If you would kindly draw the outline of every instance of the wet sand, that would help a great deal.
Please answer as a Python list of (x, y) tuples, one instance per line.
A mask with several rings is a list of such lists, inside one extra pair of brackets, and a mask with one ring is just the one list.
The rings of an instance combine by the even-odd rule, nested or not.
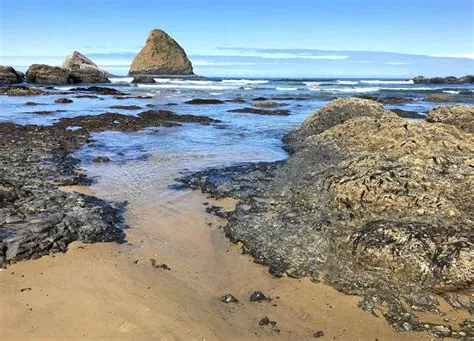
[[(422, 333), (399, 334), (386, 324), (383, 317), (375, 317), (357, 307), (358, 297), (345, 295), (326, 285), (313, 283), (307, 279), (275, 278), (268, 273), (266, 267), (253, 263), (249, 256), (242, 255), (238, 245), (231, 245), (220, 228), (226, 221), (207, 214), (203, 202), (216, 203), (195, 192), (175, 192), (164, 190), (128, 206), (127, 221), (131, 228), (127, 230), (128, 243), (120, 245), (111, 243), (95, 244), (72, 243), (67, 254), (57, 254), (39, 259), (15, 264), (0, 272), (0, 322), (0, 339), (6, 340), (214, 340), (293, 339), (297, 340), (314, 339), (313, 334), (321, 329), (324, 333), (323, 340), (429, 340), (434, 338)], [(271, 302), (251, 303), (247, 297), (256, 289), (273, 298)], [(241, 302), (226, 304), (219, 301), (219, 297), (227, 293), (233, 294)], [(89, 188), (65, 188), (107, 197), (106, 193)], [(258, 326), (264, 315), (277, 322), (276, 326)], [(153, 267), (151, 258), (158, 264), (166, 264), (171, 270)], [(230, 209), (234, 203), (229, 200), (218, 203)]]

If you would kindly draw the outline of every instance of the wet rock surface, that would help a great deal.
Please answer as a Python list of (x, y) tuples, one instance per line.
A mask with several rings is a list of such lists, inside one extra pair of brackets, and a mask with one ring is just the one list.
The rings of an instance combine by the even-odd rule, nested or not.
[(192, 99), (192, 100), (184, 102), (184, 103), (188, 104), (197, 105), (218, 104), (224, 104), (225, 102), (221, 100), (215, 99)]
[(89, 92), (101, 95), (113, 95), (115, 96), (120, 95), (124, 95), (126, 94), (122, 92), (113, 88), (95, 86), (91, 86), (91, 87), (84, 88), (82, 87), (74, 88), (69, 91), (74, 92)]
[(74, 81), (70, 74), (69, 70), (64, 68), (42, 64), (32, 64), (28, 69), (26, 73), (26, 80), (28, 83), (45, 84), (73, 84)]
[(33, 96), (46, 95), (50, 94), (50, 93), (41, 89), (24, 86), (19, 85), (21, 86), (11, 86), (1, 87), (0, 90), (0, 94), (2, 94), (10, 96)]
[(141, 108), (140, 106), (134, 105), (114, 105), (116, 106), (112, 106), (109, 108), (113, 109), (130, 110), (140, 110)]
[(21, 126), (9, 123), (1, 123), (0, 128), (0, 190), (0, 265), (4, 266), (17, 261), (39, 257), (46, 254), (66, 251), (69, 243), (76, 240), (87, 242), (115, 241), (120, 242), (124, 240), (122, 210), (123, 206), (77, 193), (65, 193), (57, 187), (61, 185), (85, 185), (90, 183), (90, 179), (73, 171), (79, 161), (69, 156), (69, 152), (74, 150), (89, 138), (88, 134), (66, 131), (60, 127), (28, 126)]
[(66, 104), (73, 103), (73, 100), (66, 98), (58, 98), (60, 99), (56, 99), (55, 102), (57, 104)]
[[(122, 131), (137, 131), (149, 127), (172, 127), (180, 124), (175, 122), (209, 124), (218, 121), (205, 117), (186, 115), (181, 116), (168, 111), (150, 111), (140, 113), (138, 117), (110, 113), (94, 116), (82, 116), (62, 119), (50, 126), (27, 125), (23, 126), (11, 123), (0, 123), (0, 201), (0, 267), (22, 260), (36, 258), (50, 253), (66, 251), (69, 244), (77, 240), (88, 242), (115, 241), (121, 243), (124, 239), (123, 205), (76, 193), (67, 193), (60, 190), (58, 186), (81, 185), (89, 185), (92, 181), (84, 175), (74, 172), (80, 160), (73, 158), (69, 154), (91, 140), (91, 133), (109, 130)], [(94, 162), (107, 162), (109, 157), (97, 157)], [(159, 269), (170, 270), (166, 264), (161, 264)], [(77, 129), (71, 130), (71, 125)]]
[(259, 108), (270, 108), (277, 107), (285, 106), (289, 105), (286, 103), (282, 103), (270, 101), (258, 101), (254, 103), (253, 102), (253, 106)]
[(456, 98), (446, 95), (438, 94), (434, 94), (424, 98), (423, 100), (429, 102), (456, 102), (457, 100)]
[(256, 108), (251, 107), (247, 107), (247, 108), (236, 109), (228, 110), (228, 112), (237, 113), (244, 113), (261, 115), (282, 116), (286, 116), (290, 114), (289, 110), (272, 110)]
[(472, 136), (452, 125), (403, 120), (377, 103), (359, 99), (335, 100), (290, 134), (289, 148), (293, 153), (286, 162), (248, 165), (200, 172), (182, 179), (185, 186), (198, 188), (216, 198), (228, 196), (241, 200), (228, 216), (229, 221), (223, 230), (233, 242), (241, 242), (245, 252), (250, 253), (258, 263), (267, 265), (274, 276), (309, 277), (316, 281), (322, 281), (345, 293), (362, 297), (361, 308), (374, 314), (383, 316), (392, 327), (399, 331), (425, 331), (440, 337), (474, 337), (470, 320), (446, 324), (420, 321), (416, 312), (423, 311), (439, 315), (439, 297), (445, 299), (452, 307), (473, 312), (473, 282), (474, 238), (472, 234), (474, 205), (472, 185), (474, 147)]
[(398, 109), (389, 109), (393, 112), (402, 118), (415, 119), (425, 119), (426, 117), (426, 115), (414, 111), (410, 111), (401, 109), (396, 108)]
[(140, 75), (133, 77), (132, 83), (140, 83), (151, 84), (156, 83), (156, 82), (153, 76)]

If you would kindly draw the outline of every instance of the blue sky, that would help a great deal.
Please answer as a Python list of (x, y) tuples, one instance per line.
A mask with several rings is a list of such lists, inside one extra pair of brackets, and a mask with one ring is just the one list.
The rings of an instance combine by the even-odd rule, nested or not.
[(408, 77), (419, 74), (432, 75), (460, 75), (474, 72), (474, 17), (472, 0), (376, 0), (335, 0), (329, 1), (305, 0), (281, 1), (252, 0), (227, 1), (202, 0), (198, 1), (86, 0), (71, 2), (47, 0), (24, 0), (20, 2), (0, 0), (0, 63), (17, 66), (22, 69), (35, 62), (60, 64), (65, 55), (74, 49), (82, 52), (110, 71), (120, 74), (126, 74), (130, 62), (143, 45), (149, 31), (154, 28), (162, 28), (175, 38), (188, 53), (197, 73), (209, 76), (302, 77), (355, 77), (359, 76)]

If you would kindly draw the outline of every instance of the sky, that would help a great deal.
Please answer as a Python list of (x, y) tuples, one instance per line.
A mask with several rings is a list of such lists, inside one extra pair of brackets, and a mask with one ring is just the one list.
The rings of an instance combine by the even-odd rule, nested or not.
[(105, 0), (58, 1), (50, 0), (0, 0), (0, 64), (16, 66), (24, 71), (31, 63), (45, 63), (59, 65), (69, 52), (78, 50), (112, 73), (126, 74), (133, 56), (141, 49), (149, 31), (155, 28), (165, 29), (185, 50), (193, 63), (196, 73), (206, 76), (261, 77), (410, 77), (422, 74), (429, 76), (461, 75), (474, 72), (474, 0), (320, 0), (252, 0), (201, 0), (197, 1)]

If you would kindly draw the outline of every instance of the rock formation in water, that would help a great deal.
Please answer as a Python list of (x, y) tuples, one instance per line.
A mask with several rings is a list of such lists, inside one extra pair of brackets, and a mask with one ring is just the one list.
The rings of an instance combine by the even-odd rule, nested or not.
[(108, 74), (107, 72), (99, 68), (95, 63), (85, 56), (78, 52), (75, 51), (68, 55), (62, 65), (62, 67), (69, 70), (74, 83), (109, 83)]
[(66, 57), (66, 58), (61, 68), (44, 64), (34, 64), (30, 66), (26, 73), (26, 79), (28, 83), (45, 84), (67, 84), (90, 83), (109, 83), (108, 74), (106, 71), (99, 69), (97, 65), (88, 58), (76, 51)]
[(28, 69), (26, 73), (26, 79), (28, 83), (45, 84), (72, 84), (73, 82), (69, 70), (60, 67), (52, 66), (44, 64), (32, 64)]
[[(362, 296), (361, 308), (384, 317), (398, 331), (416, 330), (428, 331), (438, 336), (450, 337), (474, 336), (471, 320), (459, 321), (454, 323), (424, 322), (418, 318), (418, 312), (424, 311), (439, 314), (439, 295), (455, 308), (474, 312), (472, 294), (474, 251), (472, 228), (474, 224), (474, 204), (472, 176), (474, 145), (472, 135), (450, 124), (403, 120), (373, 101), (348, 98), (332, 101), (309, 118), (286, 139), (292, 153), (286, 162), (205, 171), (184, 180), (190, 187), (199, 188), (217, 197), (231, 196), (241, 199), (225, 228), (226, 235), (236, 242), (241, 242), (245, 251), (253, 255), (257, 263), (268, 264), (270, 272), (276, 276), (309, 277), (328, 284), (343, 292)], [(437, 116), (465, 117), (472, 123), (472, 107), (439, 109), (435, 111), (449, 111), (450, 115)], [(438, 118), (446, 123), (452, 121)]]
[(467, 76), (459, 77), (459, 78), (452, 76), (446, 77), (442, 77), (426, 78), (423, 76), (418, 76), (413, 79), (414, 84), (461, 84), (474, 83), (474, 75), (465, 75)]
[(185, 52), (179, 44), (163, 30), (156, 29), (150, 32), (145, 45), (132, 62), (129, 73), (131, 75), (154, 75), (158, 76), (177, 75), (190, 76), (194, 75), (192, 65)]
[(0, 66), (0, 84), (13, 84), (22, 83), (23, 81), (24, 75), (21, 73), (17, 71), (12, 67), (6, 66)]

